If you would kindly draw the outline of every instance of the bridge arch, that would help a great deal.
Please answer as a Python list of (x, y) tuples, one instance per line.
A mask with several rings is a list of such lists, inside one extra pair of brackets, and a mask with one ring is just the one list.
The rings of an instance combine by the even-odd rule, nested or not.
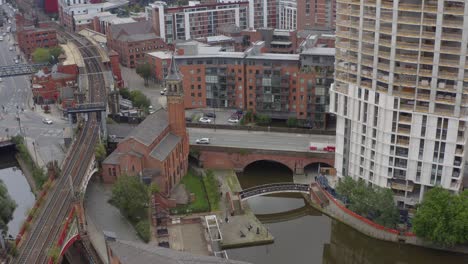
[(291, 176), (293, 176), (295, 171), (293, 166), (278, 159), (261, 157), (259, 158), (258, 158), (250, 160), (247, 162), (246, 163), (242, 169), (243, 172), (251, 166), (257, 165), (262, 162), (269, 163), (273, 163), (281, 166), (288, 169), (291, 174)]

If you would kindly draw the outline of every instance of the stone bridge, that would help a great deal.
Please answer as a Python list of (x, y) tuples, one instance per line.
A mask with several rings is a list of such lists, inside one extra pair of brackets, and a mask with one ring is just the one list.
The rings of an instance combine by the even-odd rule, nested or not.
[(198, 160), (203, 167), (209, 169), (233, 169), (238, 172), (243, 172), (246, 167), (253, 162), (265, 160), (277, 162), (286, 166), (296, 175), (302, 175), (306, 166), (316, 163), (323, 163), (329, 165), (330, 167), (334, 167), (335, 152), (322, 152), (284, 151), (264, 150), (240, 148), (224, 147), (205, 145), (191, 145), (191, 155)]

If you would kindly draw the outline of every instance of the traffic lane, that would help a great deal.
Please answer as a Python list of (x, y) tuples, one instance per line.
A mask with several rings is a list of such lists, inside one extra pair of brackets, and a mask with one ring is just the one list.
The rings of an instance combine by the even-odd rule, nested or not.
[(215, 131), (211, 129), (189, 129), (190, 143), (194, 144), (197, 138), (207, 137), (210, 138), (210, 145), (230, 147), (251, 148), (274, 150), (297, 151), (308, 151), (310, 142), (328, 143), (334, 145), (335, 140), (334, 136), (314, 135), (291, 134), (283, 133), (254, 132), (230, 130), (219, 130)]
[(193, 118), (191, 122), (196, 123), (200, 123), (198, 122), (200, 121), (195, 118), (198, 117), (198, 119), (208, 113), (217, 115), (216, 116), (216, 118), (209, 118), (211, 119), (213, 124), (227, 124), (236, 125), (228, 122), (229, 118), (237, 111), (233, 109), (222, 109), (204, 108), (199, 108), (197, 109), (192, 109), (186, 110), (186, 117), (190, 117)]

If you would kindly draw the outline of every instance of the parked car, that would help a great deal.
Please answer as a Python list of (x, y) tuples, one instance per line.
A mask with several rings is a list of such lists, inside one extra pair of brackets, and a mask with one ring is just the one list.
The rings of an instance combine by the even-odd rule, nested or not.
[(210, 123), (213, 121), (209, 118), (203, 117), (202, 116), (199, 120), (200, 123)]
[(48, 124), (49, 125), (53, 124), (53, 121), (47, 118), (43, 118), (45, 119), (42, 119), (42, 121), (44, 124)]
[(4, 81), (2, 80), (4, 79), (0, 78), (0, 82)]
[(18, 64), (19, 62), (19, 60), (17, 58), (15, 61), (15, 64)]
[(204, 113), (204, 116), (207, 117), (212, 118), (216, 118), (216, 114), (214, 113), (208, 112), (210, 113)]
[(11, 45), (9, 48), (10, 51), (13, 51), (13, 47)]
[(228, 122), (231, 123), (238, 123), (239, 121), (239, 119), (235, 117), (232, 117), (228, 119)]
[(243, 110), (238, 110), (234, 113), (238, 115), (242, 115), (243, 114)]
[(196, 144), (210, 144), (210, 139), (208, 138), (198, 138), (200, 139), (196, 139)]
[(165, 89), (161, 90), (160, 94), (163, 95), (165, 95), (167, 91), (167, 88), (163, 88)]
[(185, 121), (188, 122), (192, 122), (192, 117), (185, 117)]

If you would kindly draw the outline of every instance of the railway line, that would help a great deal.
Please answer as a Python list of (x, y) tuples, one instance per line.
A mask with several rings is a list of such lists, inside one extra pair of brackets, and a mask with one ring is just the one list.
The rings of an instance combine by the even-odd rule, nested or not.
[[(49, 251), (57, 241), (65, 220), (73, 206), (76, 197), (73, 191), (78, 189), (89, 165), (94, 152), (94, 147), (98, 141), (99, 129), (99, 123), (97, 119), (97, 115), (92, 113), (79, 132), (62, 166), (62, 174), (55, 182), (55, 186), (51, 188), (44, 204), (41, 208), (36, 219), (32, 224), (18, 252), (18, 256), (14, 259), (13, 263), (29, 264), (32, 263), (47, 263), (49, 258)], [(102, 65), (95, 47), (89, 44), (86, 40), (65, 32), (60, 32), (65, 39), (75, 42), (80, 49), (85, 61), (85, 69), (81, 69), (88, 73), (96, 73), (88, 75), (88, 102), (101, 102), (105, 93), (105, 87), (103, 75), (100, 74)]]

